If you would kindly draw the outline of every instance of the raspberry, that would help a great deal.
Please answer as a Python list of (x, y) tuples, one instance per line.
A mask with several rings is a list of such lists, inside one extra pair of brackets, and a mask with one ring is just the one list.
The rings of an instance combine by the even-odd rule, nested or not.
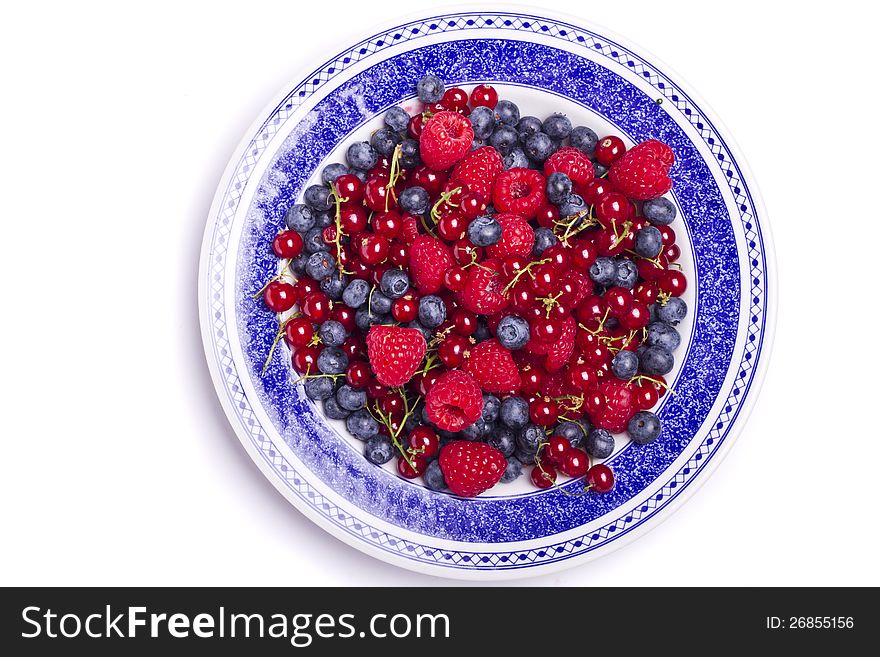
[(674, 162), (674, 155), (669, 147), (654, 139), (634, 147), (613, 163), (608, 176), (615, 188), (630, 198), (637, 200), (650, 200), (661, 196), (671, 189), (672, 183), (668, 175), (669, 170)]
[(439, 462), (445, 481), (452, 492), (463, 497), (474, 497), (491, 488), (499, 482), (507, 467), (507, 461), (499, 450), (485, 443), (480, 443), (460, 440), (448, 443), (440, 452)]
[(441, 111), (436, 114), (424, 125), (420, 137), (420, 156), (425, 165), (432, 169), (439, 171), (448, 169), (469, 152), (474, 138), (474, 134), (469, 120), (457, 112)]
[(450, 179), (465, 182), (470, 190), (476, 192), (481, 195), (484, 201), (489, 202), (492, 198), (495, 182), (498, 176), (503, 170), (502, 158), (497, 150), (489, 146), (484, 146), (469, 153), (455, 166)]
[(483, 407), (482, 393), (478, 384), (471, 375), (461, 370), (450, 370), (439, 377), (427, 393), (424, 401), (428, 419), (441, 429), (452, 431), (460, 431), (480, 419)]
[(576, 148), (570, 147), (563, 147), (558, 150), (547, 159), (544, 166), (544, 175), (548, 177), (551, 173), (558, 172), (565, 173), (572, 181), (577, 191), (596, 177), (592, 163), (583, 152)]
[(494, 219), (502, 226), (502, 237), (497, 243), (487, 247), (486, 252), (489, 257), (502, 259), (510, 255), (517, 255), (525, 257), (530, 257), (534, 244), (534, 231), (530, 224), (520, 214), (505, 212), (495, 215)]
[(597, 386), (597, 390), (605, 396), (605, 406), (597, 413), (591, 414), (590, 418), (595, 427), (608, 430), (614, 433), (623, 432), (632, 416), (639, 410), (635, 402), (635, 395), (632, 386), (627, 382), (611, 376), (605, 376)]
[(563, 368), (568, 362), (573, 352), (575, 344), (575, 337), (577, 330), (577, 324), (574, 318), (569, 315), (561, 324), (562, 327), (560, 336), (558, 340), (550, 344), (547, 353), (545, 367), (548, 372), (555, 372)]
[(536, 216), (538, 209), (546, 203), (545, 188), (545, 179), (539, 172), (525, 168), (513, 168), (502, 173), (497, 177), (493, 196), (493, 201), (496, 209), (502, 212), (515, 212), (520, 214), (526, 219), (530, 219)]
[(443, 285), (444, 275), (449, 268), (455, 265), (451, 250), (448, 246), (438, 239), (427, 235), (423, 235), (416, 238), (409, 248), (409, 267), (411, 280), (421, 294), (431, 294), (437, 292)]
[(460, 292), (456, 293), (456, 297), (461, 305), (472, 312), (489, 315), (499, 312), (507, 306), (509, 300), (503, 293), (505, 282), (501, 272), (501, 262), (495, 259), (488, 259), (470, 268), (464, 289)]
[(464, 370), (473, 376), (483, 390), (493, 393), (516, 393), (522, 385), (518, 369), (509, 350), (504, 347), (495, 338), (480, 343), (473, 347), (464, 365)]
[(369, 363), (379, 382), (388, 386), (400, 386), (409, 381), (424, 358), (427, 347), (423, 334), (418, 330), (395, 326), (377, 325), (370, 328), (366, 338)]

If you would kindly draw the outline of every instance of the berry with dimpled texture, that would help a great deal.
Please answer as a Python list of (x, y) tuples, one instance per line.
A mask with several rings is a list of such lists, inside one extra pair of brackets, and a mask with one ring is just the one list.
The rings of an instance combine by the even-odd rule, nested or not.
[(521, 381), (518, 369), (509, 351), (500, 344), (497, 339), (490, 339), (482, 342), (473, 347), (464, 365), (464, 370), (472, 376), (484, 391), (495, 393), (509, 393), (518, 391), (521, 385)]
[(507, 467), (507, 462), (501, 452), (488, 444), (461, 440), (451, 442), (444, 446), (440, 452), (439, 463), (446, 482), (451, 492), (463, 497), (474, 497), (487, 490), (499, 482)]
[(392, 326), (372, 326), (367, 333), (366, 344), (370, 363), (379, 381), (387, 386), (400, 386), (410, 380), (424, 357), (427, 347), (424, 336), (415, 329)]
[(482, 394), (479, 385), (470, 374), (460, 370), (450, 370), (440, 376), (428, 392), (425, 398), (425, 406), (428, 418), (433, 424), (442, 429), (450, 431), (459, 431), (477, 421), (481, 416), (483, 403)]
[(540, 207), (546, 203), (545, 188), (545, 178), (538, 172), (530, 169), (518, 168), (508, 170), (499, 174), (496, 180), (493, 195), (494, 206), (501, 212), (515, 212), (527, 219), (533, 218)]
[(497, 177), (504, 169), (502, 157), (493, 147), (481, 147), (469, 153), (462, 158), (455, 167), (450, 177), (451, 181), (460, 181), (466, 183), (468, 190), (479, 194), (485, 202), (491, 201)]
[(428, 120), (423, 129), (419, 139), (419, 147), (421, 160), (429, 167), (436, 170), (444, 170), (449, 168), (469, 152), (474, 136), (470, 123), (466, 118), (455, 112), (441, 111)]
[(427, 235), (423, 235), (416, 238), (410, 247), (409, 255), (410, 259), (409, 264), (410, 274), (414, 286), (423, 294), (431, 294), (440, 290), (443, 285), (445, 272), (455, 264), (450, 248), (438, 239)]

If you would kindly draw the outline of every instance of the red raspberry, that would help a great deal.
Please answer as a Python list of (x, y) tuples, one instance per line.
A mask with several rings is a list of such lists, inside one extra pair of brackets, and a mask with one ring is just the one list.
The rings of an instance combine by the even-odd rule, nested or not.
[(573, 316), (569, 315), (561, 324), (561, 330), (559, 339), (549, 345), (545, 366), (546, 370), (551, 373), (561, 370), (569, 361), (573, 352), (575, 344), (575, 337), (577, 330), (577, 324)]
[(366, 338), (369, 363), (379, 382), (387, 386), (400, 386), (409, 381), (424, 358), (427, 347), (423, 334), (417, 329), (404, 328), (397, 326), (376, 325), (370, 328)]
[(550, 173), (559, 172), (565, 173), (572, 181), (577, 191), (596, 177), (593, 164), (582, 151), (573, 147), (562, 147), (549, 157), (544, 164), (544, 175), (549, 177)]
[(510, 351), (504, 347), (495, 339), (489, 339), (482, 342), (470, 349), (470, 355), (466, 360), (463, 369), (474, 377), (484, 391), (495, 393), (514, 393), (518, 391), (521, 385), (520, 375)]
[(432, 294), (438, 291), (443, 285), (444, 275), (449, 268), (455, 265), (451, 250), (448, 246), (438, 239), (427, 235), (421, 235), (415, 239), (409, 249), (409, 272), (413, 283), (422, 295)]
[(530, 219), (536, 216), (539, 208), (546, 203), (545, 188), (545, 178), (539, 172), (525, 168), (512, 168), (502, 173), (497, 176), (493, 197), (495, 208), (502, 212), (515, 212), (522, 215), (526, 219)]
[(451, 442), (440, 451), (439, 464), (445, 480), (450, 490), (457, 495), (464, 497), (474, 497), (491, 488), (499, 482), (507, 467), (507, 463), (502, 453), (497, 449), (485, 443), (460, 440)]
[[(593, 289), (593, 283), (586, 275), (575, 269), (570, 269), (562, 274), (560, 278), (560, 282), (563, 287), (564, 296), (559, 299), (560, 302), (565, 304), (566, 308), (571, 309), (577, 306)], [(568, 288), (572, 290), (568, 294)]]
[(428, 419), (439, 428), (450, 431), (460, 431), (480, 419), (483, 407), (482, 393), (478, 384), (471, 375), (461, 370), (450, 370), (439, 377), (427, 393), (425, 397), (425, 405)]
[(501, 264), (499, 260), (490, 258), (468, 269), (468, 277), (464, 289), (460, 292), (456, 293), (456, 297), (462, 307), (472, 312), (487, 315), (491, 315), (499, 312), (507, 306), (509, 299), (504, 295), (503, 290), (506, 284), (501, 272)]
[(436, 114), (425, 124), (420, 136), (420, 156), (425, 165), (434, 170), (441, 171), (448, 169), (469, 152), (474, 138), (474, 134), (469, 120), (457, 112), (441, 111)]
[(659, 160), (668, 170), (672, 167), (675, 161), (675, 155), (671, 148), (666, 144), (657, 140), (649, 140), (633, 147), (629, 152), (645, 153)]
[(648, 200), (656, 198), (668, 192), (673, 185), (667, 173), (674, 162), (674, 155), (669, 147), (655, 140), (651, 140), (635, 147), (626, 153), (611, 166), (609, 178), (616, 188), (628, 197), (637, 200)]
[(605, 404), (599, 412), (591, 414), (590, 418), (595, 427), (606, 429), (614, 433), (619, 433), (625, 430), (628, 422), (638, 409), (633, 388), (629, 383), (612, 376), (605, 376), (597, 386), (597, 390), (603, 394), (605, 399)]
[(530, 224), (519, 213), (502, 212), (493, 218), (502, 226), (502, 237), (497, 243), (487, 247), (486, 252), (489, 257), (502, 259), (512, 255), (516, 255), (526, 257), (530, 257), (534, 244), (534, 231)]
[(569, 378), (564, 371), (559, 371), (548, 375), (544, 379), (541, 391), (543, 395), (552, 398), (559, 398), (571, 395), (580, 395), (581, 393), (578, 389), (571, 385)]
[(489, 146), (484, 146), (469, 153), (462, 158), (455, 167), (451, 175), (450, 180), (459, 180), (465, 182), (470, 190), (478, 193), (487, 202), (491, 200), (496, 179), (503, 170), (503, 161), (497, 150)]

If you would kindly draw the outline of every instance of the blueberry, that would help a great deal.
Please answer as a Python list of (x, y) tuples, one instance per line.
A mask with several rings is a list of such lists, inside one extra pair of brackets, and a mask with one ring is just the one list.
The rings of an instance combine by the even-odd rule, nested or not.
[(645, 342), (650, 346), (659, 346), (671, 352), (675, 350), (681, 343), (681, 337), (678, 331), (672, 326), (661, 321), (657, 321), (649, 324), (647, 327), (647, 334)]
[(410, 116), (404, 109), (398, 106), (394, 106), (389, 108), (384, 116), (384, 124), (390, 129), (398, 133), (406, 131), (410, 121)]
[(528, 423), (529, 419), (529, 409), (528, 404), (525, 399), (517, 396), (512, 396), (502, 400), (499, 414), (502, 424), (512, 429), (520, 429)]
[(439, 296), (433, 295), (427, 295), (419, 298), (418, 318), (422, 325), (428, 328), (435, 328), (444, 322), (446, 318), (446, 307), (444, 302)]
[(426, 74), (417, 84), (416, 90), (419, 99), (424, 103), (435, 103), (440, 101), (445, 91), (445, 86), (441, 79), (435, 75), (431, 74)]
[(635, 376), (638, 370), (639, 360), (635, 352), (627, 350), (621, 350), (616, 354), (612, 360), (611, 368), (614, 375), (623, 380), (628, 380)]
[(516, 448), (516, 442), (514, 432), (510, 429), (505, 427), (501, 427), (492, 432), (486, 439), (487, 444), (497, 449), (506, 457), (512, 456)]
[(292, 272), (298, 276), (304, 275), (305, 271), (305, 266), (308, 261), (309, 254), (305, 253), (301, 253), (293, 259), (290, 266)]
[(597, 134), (591, 129), (585, 126), (578, 126), (573, 128), (569, 136), (570, 140), (570, 145), (580, 150), (584, 153), (589, 156), (593, 155), (594, 150), (598, 140)]
[(502, 233), (502, 227), (496, 220), (488, 216), (482, 216), (474, 219), (469, 225), (467, 229), (467, 236), (474, 245), (478, 247), (487, 247), (495, 244), (501, 239)]
[(465, 427), (458, 432), (460, 439), (471, 441), (476, 441), (480, 440), (484, 429), (478, 424), (483, 421), (478, 419), (478, 421)]
[(471, 146), (470, 150), (473, 151), (486, 145), (483, 141), (484, 140), (475, 139), (471, 141)]
[(661, 321), (658, 315), (657, 308), (658, 310), (659, 304), (654, 303), (649, 306), (649, 324), (657, 321)]
[(502, 99), (496, 104), (495, 111), (496, 120), (503, 124), (511, 126), (516, 126), (520, 118), (520, 112), (518, 106), (511, 101)]
[(324, 211), (322, 212), (314, 212), (313, 214), (315, 221), (315, 227), (321, 228), (325, 228), (333, 223), (336, 215), (328, 211)]
[(573, 189), (573, 184), (568, 175), (562, 172), (553, 172), (546, 178), (546, 195), (548, 200), (554, 204), (559, 205), (565, 202), (571, 196)]
[(319, 371), (325, 374), (339, 374), (344, 372), (348, 366), (348, 356), (340, 347), (326, 346), (321, 351), (316, 361)]
[(480, 106), (475, 108), (468, 117), (471, 123), (475, 138), (481, 140), (485, 140), (489, 138), (494, 130), (496, 125), (494, 111), (487, 107)]
[(330, 419), (341, 420), (348, 418), (351, 412), (339, 406), (338, 402), (334, 396), (331, 396), (323, 400), (323, 410), (325, 415)]
[(670, 225), (677, 215), (677, 208), (666, 196), (644, 202), (642, 209), (643, 215), (655, 225)]
[(371, 312), (365, 304), (356, 310), (355, 315), (355, 322), (358, 328), (363, 332), (367, 332), (372, 325), (379, 325), (388, 324), (392, 323), (392, 319), (390, 315), (376, 312), (374, 308)]
[(329, 210), (332, 206), (334, 202), (328, 186), (320, 185), (312, 185), (307, 188), (304, 193), (304, 202), (312, 209), (319, 212), (323, 212)]
[(373, 133), (370, 139), (370, 145), (377, 154), (386, 157), (391, 157), (396, 146), (400, 143), (401, 139), (398, 133), (386, 128), (382, 128)]
[(519, 137), (520, 143), (524, 143), (527, 137), (542, 131), (542, 121), (536, 117), (532, 116), (525, 116), (520, 119), (517, 125), (517, 129)]
[(659, 437), (661, 430), (661, 421), (657, 415), (649, 411), (638, 411), (629, 421), (627, 427), (627, 431), (631, 439), (636, 443), (640, 445), (644, 445), (654, 441)]
[(555, 113), (543, 121), (542, 127), (543, 131), (554, 140), (562, 140), (568, 138), (572, 130), (572, 122), (563, 114), (559, 113)]
[(659, 230), (653, 226), (645, 226), (636, 233), (635, 237), (633, 250), (640, 256), (651, 259), (656, 258), (660, 253), (663, 247), (662, 236)]
[(345, 165), (340, 163), (331, 163), (323, 168), (321, 175), (322, 184), (327, 185), (333, 182), (342, 175), (349, 174), (350, 172), (349, 168)]
[(505, 471), (502, 475), (500, 481), (502, 483), (510, 483), (512, 482), (522, 475), (522, 465), (520, 461), (514, 457), (506, 458), (507, 464)]
[(538, 132), (526, 137), (523, 143), (523, 150), (528, 157), (537, 162), (544, 162), (554, 151), (554, 145), (552, 139), (546, 134), (542, 132)]
[(323, 279), (331, 275), (335, 269), (336, 265), (334, 258), (327, 251), (322, 251), (311, 254), (306, 264), (306, 274), (318, 282)]
[(585, 448), (588, 454), (593, 457), (599, 459), (604, 459), (611, 455), (614, 449), (614, 439), (611, 433), (604, 429), (592, 429), (588, 435), (585, 444)]
[(534, 238), (533, 255), (536, 257), (540, 257), (546, 249), (558, 244), (558, 239), (550, 228), (542, 227), (534, 229)]
[(311, 229), (303, 236), (304, 250), (307, 254), (313, 254), (322, 251), (327, 251), (329, 247), (324, 241), (322, 235), (322, 229), (316, 226)]
[(401, 209), (414, 215), (423, 215), (428, 211), (430, 204), (430, 198), (428, 192), (423, 188), (419, 186), (412, 186), (403, 190), (398, 199), (398, 204)]
[(426, 341), (430, 341), (433, 337), (433, 330), (425, 326), (417, 320), (413, 320), (406, 324), (406, 328), (414, 328), (420, 331), (424, 337)]
[(378, 434), (379, 426), (378, 422), (372, 417), (366, 409), (362, 409), (354, 412), (346, 418), (346, 426), (349, 432), (357, 438), (363, 441), (366, 441), (374, 437)]
[(393, 302), (392, 299), (387, 296), (379, 290), (374, 289), (370, 295), (368, 295), (368, 306), (372, 311), (383, 315), (389, 313)]
[(546, 440), (546, 435), (543, 428), (537, 425), (529, 423), (520, 429), (516, 435), (516, 443), (520, 450), (529, 453), (536, 453), (540, 444)]
[(481, 418), (487, 422), (495, 422), (498, 418), (500, 407), (500, 400), (494, 395), (487, 393), (483, 393), (483, 408)]
[(616, 262), (616, 279), (613, 283), (618, 286), (630, 289), (635, 285), (638, 279), (638, 271), (636, 265), (630, 260), (626, 258), (622, 258)]
[(535, 464), (535, 458), (536, 454), (524, 451), (517, 448), (514, 454), (514, 458), (522, 464), (527, 466)]
[(383, 273), (380, 283), (380, 288), (383, 294), (392, 299), (397, 299), (403, 296), (409, 290), (410, 282), (407, 273), (399, 269), (389, 269)]
[(585, 438), (587, 431), (580, 423), (571, 421), (563, 421), (554, 429), (553, 433), (567, 439), (572, 447), (580, 447)]
[(674, 358), (670, 352), (664, 348), (659, 346), (649, 346), (643, 351), (639, 357), (640, 365), (641, 370), (646, 374), (651, 375), (663, 375), (667, 374), (672, 370), (674, 363)]
[(357, 169), (352, 169), (351, 174), (356, 176), (362, 183), (366, 183), (368, 178), (368, 172), (363, 170)]
[[(587, 210), (587, 204), (581, 195), (572, 192), (559, 206), (559, 213), (561, 218), (571, 217), (576, 214), (581, 213)], [(588, 221), (587, 215), (584, 215), (581, 221)]]
[(321, 376), (319, 377), (309, 378), (304, 380), (304, 391), (307, 397), (313, 400), (326, 400), (333, 394), (334, 382), (330, 377), (325, 377)]
[(681, 299), (677, 297), (671, 297), (664, 303), (657, 304), (656, 311), (657, 316), (660, 320), (672, 325), (676, 325), (686, 317), (687, 313), (687, 304)]
[(592, 161), (594, 172), (594, 176), (598, 178), (605, 176), (610, 168), (594, 160)]
[(403, 168), (409, 169), (417, 167), (421, 164), (419, 142), (413, 139), (404, 139), (400, 144), (401, 150), (400, 163)]
[(503, 163), (505, 170), (516, 168), (528, 168), (530, 163), (524, 151), (520, 148), (513, 148), (510, 153), (503, 158)]
[(345, 304), (351, 308), (357, 309), (367, 301), (370, 289), (369, 283), (362, 279), (354, 279), (349, 282), (342, 295), (342, 299)]
[(335, 270), (331, 275), (323, 279), (319, 283), (319, 287), (331, 300), (336, 301), (340, 300), (343, 292), (349, 281), (349, 277)]
[(346, 157), (349, 165), (354, 168), (366, 171), (373, 168), (378, 161), (378, 154), (367, 141), (352, 143), (347, 150)]
[(315, 222), (312, 211), (306, 204), (295, 204), (288, 209), (285, 217), (285, 221), (288, 228), (296, 231), (302, 234), (306, 232), (313, 227)]
[(442, 491), (447, 489), (447, 485), (442, 471), (440, 467), (439, 461), (432, 461), (427, 466), (423, 474), (423, 480), (427, 488), (434, 491)]
[(589, 276), (595, 282), (601, 285), (609, 286), (615, 284), (617, 277), (617, 263), (610, 257), (601, 256), (596, 258), (589, 270)]
[(492, 337), (487, 324), (483, 317), (478, 318), (477, 327), (472, 335), (477, 343), (478, 343), (491, 338)]
[(367, 460), (376, 465), (383, 465), (392, 459), (394, 454), (394, 449), (389, 439), (385, 436), (377, 435), (366, 441), (364, 454)]
[(335, 320), (327, 320), (318, 328), (318, 334), (325, 347), (337, 347), (341, 346), (347, 336), (345, 329), (341, 323)]
[(509, 154), (518, 143), (518, 134), (512, 127), (502, 124), (494, 130), (488, 142), (500, 152), (502, 156)]
[(500, 320), (496, 328), (496, 336), (501, 345), (510, 350), (521, 349), (529, 341), (530, 337), (529, 324), (523, 319), (515, 315), (507, 315)]
[(336, 392), (337, 401), (342, 408), (351, 411), (356, 411), (365, 407), (367, 399), (365, 390), (361, 389), (356, 389), (347, 384), (343, 384)]

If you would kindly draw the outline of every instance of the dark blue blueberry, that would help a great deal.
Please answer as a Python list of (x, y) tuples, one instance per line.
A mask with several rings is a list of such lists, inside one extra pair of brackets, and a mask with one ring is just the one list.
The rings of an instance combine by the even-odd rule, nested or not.
[(501, 427), (494, 430), (486, 439), (487, 444), (499, 450), (505, 457), (509, 457), (514, 453), (516, 446), (515, 434), (512, 430), (506, 427)]
[(502, 99), (503, 100), (499, 100), (495, 108), (495, 112), (496, 120), (503, 124), (511, 126), (516, 126), (520, 118), (520, 112), (518, 106), (511, 101)]
[(502, 231), (501, 225), (494, 219), (488, 216), (481, 216), (472, 220), (467, 229), (467, 236), (474, 245), (478, 247), (487, 247), (495, 244), (501, 239)]
[(342, 384), (336, 392), (337, 401), (342, 408), (351, 411), (355, 411), (365, 407), (367, 399), (365, 390), (361, 389), (356, 389), (347, 384)]
[(672, 370), (674, 363), (674, 357), (669, 351), (662, 347), (658, 346), (648, 346), (641, 354), (639, 358), (640, 364), (640, 368), (645, 374), (652, 375), (666, 375)]
[(654, 441), (659, 437), (661, 430), (661, 421), (657, 415), (649, 411), (638, 411), (629, 421), (627, 427), (627, 432), (632, 440), (637, 444), (644, 445)]
[(322, 251), (326, 251), (330, 248), (328, 246), (324, 241), (322, 235), (322, 229), (316, 226), (311, 229), (303, 236), (304, 250), (309, 255)]
[(496, 328), (496, 336), (501, 345), (510, 350), (521, 349), (530, 340), (530, 335), (529, 324), (523, 319), (515, 315), (507, 315), (500, 320)]
[(517, 448), (514, 454), (514, 458), (518, 461), (525, 466), (535, 465), (535, 458), (536, 454), (527, 452)]
[(519, 449), (528, 453), (537, 453), (538, 448), (541, 443), (546, 441), (546, 435), (543, 428), (537, 425), (529, 423), (520, 429), (516, 435), (516, 442)]
[(325, 399), (324, 399), (322, 404), (324, 413), (329, 419), (342, 420), (348, 418), (351, 412), (341, 407), (335, 397), (336, 396), (331, 396)]
[(552, 139), (546, 134), (542, 132), (538, 132), (526, 137), (523, 143), (523, 149), (526, 155), (531, 159), (537, 162), (543, 162), (555, 151)]
[(308, 276), (317, 281), (319, 281), (331, 275), (336, 267), (336, 263), (333, 257), (327, 251), (320, 251), (312, 254), (307, 261), (305, 270)]
[(553, 172), (546, 178), (546, 195), (548, 200), (554, 204), (559, 205), (565, 202), (571, 196), (573, 189), (573, 184), (568, 175), (562, 172)]
[(585, 449), (590, 456), (599, 459), (604, 459), (611, 455), (614, 449), (614, 439), (611, 433), (604, 429), (593, 429), (588, 434), (585, 444)]
[(354, 279), (349, 282), (342, 295), (343, 302), (349, 307), (357, 309), (366, 302), (370, 291), (370, 286), (368, 282), (362, 279)]
[(514, 168), (528, 168), (530, 164), (529, 160), (524, 151), (520, 148), (514, 148), (508, 155), (504, 156), (503, 161), (504, 169), (507, 170)]
[(378, 434), (379, 426), (378, 422), (371, 416), (367, 410), (362, 409), (354, 412), (346, 418), (346, 426), (349, 432), (357, 438), (363, 441), (366, 441), (374, 437)]
[(638, 370), (639, 360), (635, 352), (627, 350), (621, 350), (616, 354), (612, 360), (611, 368), (614, 375), (623, 380), (628, 380), (635, 376)]
[(655, 303), (649, 306), (649, 324), (657, 321), (661, 321), (658, 314), (657, 310), (659, 305)]
[(617, 264), (613, 258), (603, 256), (599, 256), (590, 267), (589, 272), (590, 278), (595, 282), (601, 285), (610, 286), (615, 284), (617, 277)]
[(495, 422), (498, 418), (501, 402), (497, 397), (489, 393), (483, 393), (483, 408), (481, 418), (487, 422)]
[(555, 113), (543, 121), (542, 128), (545, 133), (555, 140), (562, 140), (568, 138), (572, 130), (572, 122), (563, 114)]
[(637, 267), (633, 261), (627, 258), (622, 258), (616, 262), (616, 279), (613, 284), (630, 289), (635, 285), (638, 279), (638, 272)]
[(505, 471), (502, 475), (500, 481), (502, 483), (510, 483), (514, 481), (522, 475), (523, 470), (521, 462), (513, 456), (506, 459), (507, 463)]
[(541, 120), (533, 116), (526, 116), (521, 118), (517, 125), (517, 129), (519, 136), (520, 142), (524, 143), (527, 137), (542, 131), (542, 124)]
[(404, 423), (404, 430), (407, 435), (410, 432), (417, 426), (421, 423), (415, 414), (410, 414), (406, 419)]
[(479, 316), (476, 329), (472, 335), (477, 343), (484, 341), (491, 338), (492, 336), (487, 324), (484, 318), (480, 317)]
[(686, 317), (688, 309), (686, 303), (681, 299), (677, 297), (671, 297), (664, 303), (660, 303), (656, 304), (656, 315), (660, 320), (672, 325), (676, 325)]
[(396, 132), (386, 128), (382, 128), (373, 133), (370, 139), (370, 145), (377, 154), (386, 157), (391, 157), (396, 146), (400, 143), (401, 139), (400, 135)]
[(559, 240), (550, 228), (542, 227), (534, 229), (534, 238), (533, 255), (536, 257), (540, 257), (546, 249), (551, 247), (557, 244)]
[(427, 488), (434, 491), (443, 491), (447, 489), (447, 485), (442, 471), (440, 467), (439, 461), (432, 461), (427, 466), (423, 474), (423, 480)]
[(595, 177), (600, 178), (606, 175), (609, 169), (608, 167), (594, 160), (592, 161), (594, 172)]
[(444, 302), (439, 296), (433, 295), (426, 295), (419, 299), (418, 319), (426, 328), (435, 328), (444, 322), (446, 318), (446, 307)]
[(653, 226), (645, 226), (636, 233), (635, 237), (633, 250), (640, 256), (650, 259), (656, 258), (660, 253), (663, 247), (662, 236), (659, 230)]
[(309, 254), (305, 253), (301, 253), (293, 259), (290, 265), (291, 270), (295, 275), (300, 276), (304, 275), (305, 271), (305, 266), (308, 261)]
[(367, 141), (351, 143), (346, 153), (346, 158), (349, 165), (354, 168), (367, 171), (375, 166), (378, 161), (378, 154)]
[(397, 299), (403, 296), (409, 290), (410, 282), (407, 273), (399, 269), (394, 268), (384, 272), (380, 281), (380, 288), (383, 294), (392, 299)]
[(484, 140), (474, 139), (471, 144), (471, 151), (478, 150), (476, 149), (480, 148), (486, 144), (482, 141)]
[[(497, 422), (481, 419), (477, 421), (477, 423), (481, 430), (480, 437), (484, 440), (495, 433), (498, 429), (499, 430)], [(500, 401), (499, 404), (500, 407)]]
[(407, 130), (410, 120), (409, 114), (402, 108), (398, 106), (392, 106), (386, 113), (384, 117), (384, 122), (386, 126), (397, 133), (401, 133)]
[(430, 341), (433, 337), (433, 330), (425, 326), (417, 320), (413, 320), (406, 324), (406, 328), (414, 328), (420, 331), (424, 337), (426, 341)]
[(368, 296), (368, 306), (372, 311), (383, 315), (389, 313), (393, 302), (392, 299), (387, 296), (379, 290), (373, 289), (372, 293)]
[(341, 163), (331, 163), (323, 168), (321, 175), (321, 180), (324, 185), (328, 185), (333, 182), (342, 175), (349, 174), (350, 170), (347, 166)]
[(413, 139), (405, 139), (400, 144), (401, 150), (400, 163), (403, 168), (409, 169), (417, 167), (421, 165), (419, 142)]
[[(587, 204), (581, 195), (572, 192), (559, 206), (559, 213), (561, 218), (571, 217), (576, 214), (581, 213), (587, 210)], [(584, 215), (581, 221), (588, 221), (587, 215)]]
[(331, 300), (336, 301), (340, 300), (343, 292), (349, 281), (349, 277), (335, 270), (331, 275), (323, 279), (319, 283), (319, 287)]
[(481, 439), (483, 432), (483, 427), (478, 424), (483, 421), (478, 419), (478, 421), (461, 429), (458, 433), (460, 439), (471, 441), (477, 441)]
[(476, 139), (485, 140), (491, 136), (496, 126), (496, 122), (494, 112), (489, 108), (481, 106), (474, 109), (468, 117), (472, 125), (474, 133)]
[(341, 323), (335, 320), (327, 320), (318, 328), (318, 334), (324, 346), (337, 347), (342, 345), (347, 336), (347, 332)]
[(333, 206), (334, 202), (333, 198), (328, 186), (322, 185), (312, 185), (307, 188), (304, 193), (304, 201), (311, 209), (320, 212), (324, 212), (328, 210)]
[(352, 169), (351, 171), (352, 175), (355, 175), (362, 183), (366, 183), (368, 178), (368, 172), (363, 170), (357, 169)]
[(518, 135), (515, 129), (507, 125), (502, 124), (496, 128), (489, 139), (489, 143), (500, 152), (502, 156), (509, 154), (518, 143)]
[(403, 190), (398, 199), (398, 204), (401, 209), (414, 215), (423, 215), (428, 211), (430, 204), (430, 198), (428, 192), (423, 188), (419, 186), (412, 186)]
[(661, 321), (650, 323), (647, 327), (647, 334), (645, 342), (650, 346), (659, 346), (671, 352), (677, 349), (681, 342), (681, 337), (678, 331), (671, 325)]
[(328, 211), (326, 212), (314, 212), (313, 215), (315, 219), (315, 227), (320, 228), (325, 228), (333, 223), (335, 219), (335, 214)]
[(666, 225), (671, 224), (676, 217), (677, 213), (676, 207), (666, 196), (644, 202), (642, 209), (644, 215), (652, 224), (659, 225)]
[(302, 234), (306, 232), (314, 226), (315, 220), (311, 208), (304, 204), (295, 204), (288, 209), (285, 217), (285, 221), (288, 228), (296, 231)]
[(598, 136), (593, 130), (585, 126), (578, 126), (573, 128), (569, 136), (570, 140), (570, 145), (580, 150), (588, 156), (592, 156), (596, 145), (598, 141)]
[(582, 443), (585, 437), (586, 431), (579, 423), (570, 421), (564, 421), (554, 428), (553, 434), (566, 438), (573, 447), (579, 447)]
[(364, 454), (367, 460), (376, 465), (383, 465), (392, 459), (394, 455), (394, 449), (389, 439), (385, 436), (377, 435), (366, 441)]
[(619, 328), (620, 324), (618, 319), (614, 317), (607, 317), (604, 323), (604, 327), (609, 331), (613, 331)]
[(306, 378), (303, 385), (306, 396), (313, 400), (324, 400), (333, 395), (334, 385), (333, 380), (329, 377), (317, 376), (319, 377), (310, 378)]
[(502, 424), (512, 429), (517, 430), (522, 428), (529, 422), (529, 406), (525, 399), (517, 396), (510, 396), (503, 400), (501, 404), (499, 416)]
[(445, 91), (445, 87), (443, 81), (435, 75), (431, 74), (426, 74), (417, 84), (416, 90), (419, 99), (424, 103), (435, 103), (440, 101)]
[(371, 326), (388, 324), (392, 323), (392, 319), (390, 315), (376, 312), (374, 309), (371, 313), (365, 304), (356, 310), (355, 315), (355, 322), (358, 328), (363, 332), (367, 332)]
[(348, 357), (346, 353), (338, 347), (326, 346), (321, 351), (316, 362), (319, 371), (325, 374), (340, 374), (344, 372), (348, 366)]

